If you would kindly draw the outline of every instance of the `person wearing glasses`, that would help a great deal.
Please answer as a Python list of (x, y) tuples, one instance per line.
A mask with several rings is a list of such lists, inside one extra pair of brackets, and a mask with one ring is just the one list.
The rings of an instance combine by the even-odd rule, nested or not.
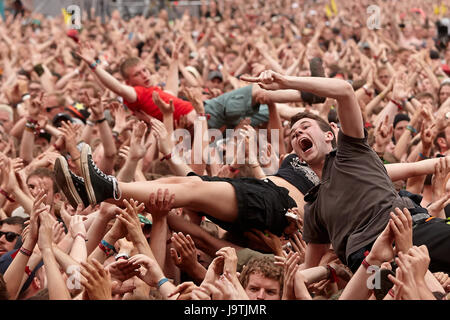
[(9, 217), (0, 221), (0, 257), (6, 253), (14, 249), (20, 235), (23, 229), (25, 219), (21, 217)]

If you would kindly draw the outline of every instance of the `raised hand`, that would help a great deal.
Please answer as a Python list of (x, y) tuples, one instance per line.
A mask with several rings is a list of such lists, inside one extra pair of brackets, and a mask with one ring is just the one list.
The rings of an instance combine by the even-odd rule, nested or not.
[(120, 210), (121, 213), (117, 217), (123, 224), (126, 228), (131, 241), (134, 243), (138, 242), (143, 237), (143, 233), (138, 215), (138, 213), (142, 211), (144, 207), (143, 203), (137, 205), (137, 201), (130, 199), (129, 203), (125, 198), (123, 202), (125, 204), (126, 210)]
[(111, 276), (108, 270), (105, 270), (101, 264), (97, 260), (93, 259), (89, 263), (81, 262), (82, 267), (81, 269), (81, 273), (83, 277), (80, 282), (86, 288), (85, 297), (89, 300), (112, 300), (112, 289)]
[(81, 42), (78, 47), (78, 49), (76, 53), (79, 57), (87, 63), (89, 64), (95, 61), (95, 59), (97, 55), (96, 51), (89, 42)]
[(119, 259), (119, 260), (111, 263), (105, 267), (105, 270), (109, 271), (111, 275), (112, 279), (116, 279), (122, 282), (126, 281), (134, 276), (138, 276), (140, 274), (139, 270), (136, 270), (136, 267), (128, 262), (127, 260)]
[(240, 79), (244, 81), (256, 83), (264, 89), (269, 90), (278, 90), (286, 88), (286, 80), (284, 76), (280, 74), (270, 70), (266, 70), (261, 73), (258, 77), (245, 76), (241, 76)]
[(198, 87), (185, 87), (183, 91), (182, 92), (191, 103), (197, 113), (200, 114), (205, 112), (204, 107), (202, 96), (202, 88)]
[(147, 141), (145, 136), (147, 131), (147, 126), (144, 121), (140, 121), (135, 123), (133, 127), (130, 144), (128, 156), (131, 160), (137, 161), (143, 158), (146, 152), (151, 145), (151, 141)]
[(408, 209), (404, 207), (403, 211), (398, 208), (395, 208), (395, 213), (391, 212), (390, 214), (391, 218), (389, 222), (392, 231), (394, 235), (395, 240), (395, 251), (398, 255), (398, 252), (407, 253), (412, 246), (412, 218), (410, 213)]
[(167, 215), (172, 208), (175, 200), (175, 194), (171, 194), (168, 189), (162, 190), (164, 189), (158, 189), (156, 193), (153, 192), (150, 194), (148, 203), (146, 206), (148, 210), (152, 215), (154, 217), (161, 217)]
[(153, 91), (152, 96), (153, 101), (157, 106), (161, 112), (161, 113), (166, 114), (170, 114), (174, 112), (174, 106), (172, 98), (169, 103), (167, 103), (163, 100), (162, 99), (157, 91)]
[(181, 232), (177, 233), (173, 233), (171, 238), (171, 242), (175, 248), (170, 248), (170, 253), (173, 260), (176, 266), (183, 270), (192, 270), (198, 265), (197, 254), (195, 244), (190, 235), (185, 235)]
[(295, 276), (299, 268), (300, 257), (298, 253), (290, 252), (285, 260), (284, 265), (284, 280), (283, 293), (282, 300), (294, 300), (296, 299), (294, 290), (295, 286)]
[(138, 277), (150, 286), (155, 287), (157, 286), (159, 280), (161, 280), (164, 276), (156, 260), (142, 254), (138, 254), (128, 259), (128, 263), (136, 267), (136, 268), (140, 266), (144, 268), (140, 273)]

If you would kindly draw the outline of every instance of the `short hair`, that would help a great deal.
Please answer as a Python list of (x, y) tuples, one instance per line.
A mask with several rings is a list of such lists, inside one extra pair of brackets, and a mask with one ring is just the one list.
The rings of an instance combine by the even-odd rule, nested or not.
[(2, 220), (0, 220), (0, 226), (3, 226), (3, 224), (14, 225), (20, 225), (22, 229), (24, 228), (24, 224), (27, 219), (28, 218), (25, 218), (17, 216), (11, 216), (13, 217), (9, 217)]
[(36, 176), (42, 178), (47, 177), (51, 179), (53, 184), (53, 192), (56, 193), (59, 191), (58, 188), (54, 172), (47, 168), (46, 168), (40, 167), (42, 168), (38, 168), (31, 172), (28, 176), (26, 182), (28, 184), (29, 179), (34, 176)]
[(9, 121), (13, 121), (13, 116), (14, 116), (13, 112), (13, 108), (11, 106), (4, 104), (0, 104), (0, 112), (2, 111), (8, 113)]
[(436, 102), (435, 99), (434, 95), (432, 93), (428, 92), (420, 92), (422, 93), (418, 93), (415, 97), (418, 101), (419, 100), (423, 98), (431, 98), (432, 100), (433, 105)]
[(102, 94), (101, 95), (101, 90), (99, 86), (93, 82), (84, 82), (80, 88), (81, 89), (91, 89), (94, 91), (94, 95), (93, 98), (98, 99), (100, 99)]
[(280, 296), (282, 296), (283, 285), (284, 279), (284, 268), (280, 266), (275, 265), (275, 261), (273, 257), (264, 256), (262, 257), (257, 257), (251, 258), (240, 274), (239, 280), (244, 289), (247, 287), (249, 281), (250, 275), (259, 273), (260, 274), (267, 278), (278, 281), (280, 285)]
[(128, 70), (128, 69), (137, 65), (143, 61), (140, 58), (136, 57), (130, 57), (128, 58), (127, 58), (121, 63), (120, 68), (120, 73), (124, 79), (127, 79), (129, 77)]
[(319, 116), (310, 112), (301, 112), (294, 115), (291, 119), (291, 129), (295, 123), (302, 119), (306, 118), (311, 119), (316, 121), (320, 128), (323, 132), (328, 132), (328, 131), (332, 132), (333, 136), (333, 140), (331, 141), (333, 149), (334, 148), (336, 148), (336, 138), (334, 132), (329, 123)]

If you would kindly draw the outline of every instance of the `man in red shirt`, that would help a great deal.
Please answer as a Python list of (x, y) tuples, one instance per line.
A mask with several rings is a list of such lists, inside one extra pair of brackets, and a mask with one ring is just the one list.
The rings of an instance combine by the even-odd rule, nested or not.
[(100, 66), (101, 61), (96, 59), (97, 54), (89, 44), (85, 43), (80, 46), (78, 54), (89, 66), (99, 80), (104, 86), (123, 98), (126, 105), (133, 111), (141, 110), (149, 115), (162, 121), (162, 113), (152, 99), (153, 92), (157, 91), (162, 100), (167, 103), (172, 99), (174, 106), (174, 120), (178, 121), (181, 115), (187, 115), (187, 121), (193, 123), (197, 115), (191, 103), (178, 98), (176, 92), (167, 87), (164, 91), (158, 87), (151, 86), (150, 73), (143, 62), (137, 57), (126, 59), (121, 65), (120, 70), (122, 75), (125, 80), (125, 84), (120, 82)]

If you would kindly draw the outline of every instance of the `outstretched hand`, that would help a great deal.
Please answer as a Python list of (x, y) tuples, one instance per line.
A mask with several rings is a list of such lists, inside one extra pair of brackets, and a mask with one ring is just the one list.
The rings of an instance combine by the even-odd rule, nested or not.
[(244, 81), (256, 83), (264, 89), (269, 90), (278, 90), (286, 88), (286, 78), (280, 74), (270, 70), (266, 70), (261, 73), (258, 77), (253, 77), (244, 75), (239, 78)]

